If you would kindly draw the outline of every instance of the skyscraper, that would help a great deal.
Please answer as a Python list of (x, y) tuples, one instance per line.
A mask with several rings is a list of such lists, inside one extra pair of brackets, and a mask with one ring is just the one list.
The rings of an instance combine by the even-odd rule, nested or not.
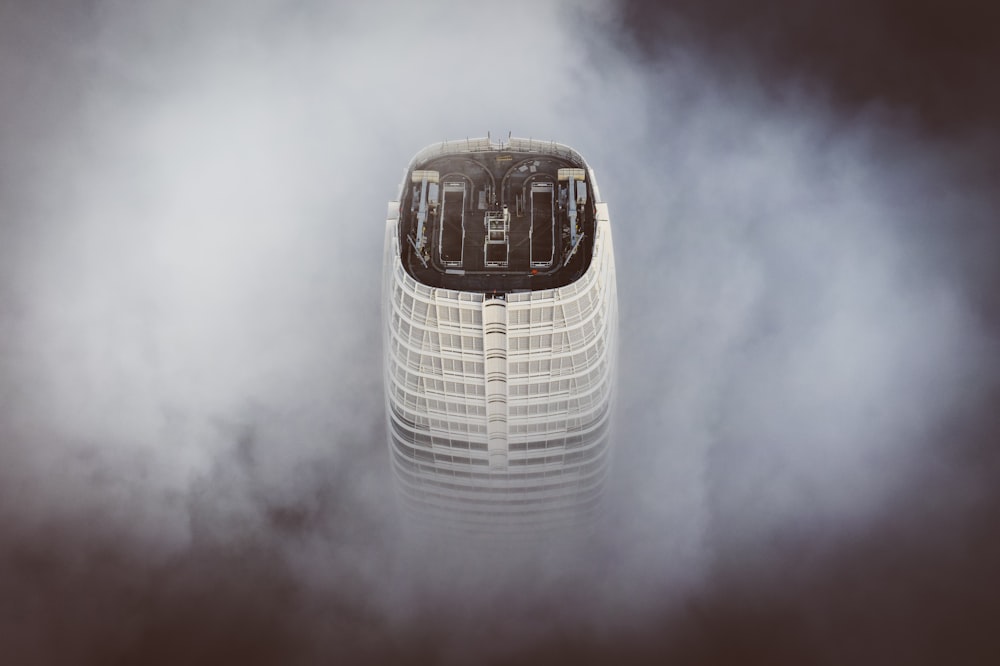
[(386, 227), (383, 308), (387, 415), (390, 451), (399, 497), (411, 518), (497, 532), (585, 522), (598, 506), (609, 464), (609, 425), (615, 378), (617, 306), (612, 240), (607, 205), (601, 201), (593, 172), (577, 151), (557, 143), (518, 139), (503, 142), (477, 139), (442, 142), (421, 150), (407, 167), (397, 200), (389, 203)]

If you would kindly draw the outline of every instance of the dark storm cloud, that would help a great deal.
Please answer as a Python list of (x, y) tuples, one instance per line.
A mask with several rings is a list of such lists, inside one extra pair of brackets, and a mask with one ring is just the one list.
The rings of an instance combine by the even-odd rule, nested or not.
[[(890, 3), (861, 6), (851, 21), (820, 5), (674, 3), (664, 11), (632, 4), (513, 3), (497, 14), (461, 2), (367, 7), (262, 1), (181, 9), (167, 3), (7, 4), (0, 12), (0, 277), (0, 594), (4, 599), (0, 637), (19, 663), (314, 662), (334, 658), (441, 663), (550, 661), (567, 654), (583, 664), (672, 656), (719, 664), (756, 658), (777, 663), (945, 660), (950, 645), (979, 649), (996, 604), (982, 594), (998, 550), (995, 516), (996, 285), (995, 97), (980, 89), (990, 46), (975, 10), (929, 33)], [(396, 525), (385, 458), (379, 316), (382, 212), (411, 153), (434, 140), (508, 132), (572, 144), (587, 157), (612, 208), (622, 315), (616, 462), (606, 524), (581, 542), (555, 540), (536, 546), (419, 538)]]

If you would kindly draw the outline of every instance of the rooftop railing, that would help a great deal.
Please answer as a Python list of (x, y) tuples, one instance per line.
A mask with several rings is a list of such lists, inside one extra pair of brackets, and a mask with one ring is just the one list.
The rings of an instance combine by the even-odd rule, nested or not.
[(416, 165), (436, 157), (474, 152), (503, 152), (548, 154), (563, 158), (583, 165), (587, 163), (577, 151), (565, 145), (556, 142), (521, 138), (510, 138), (506, 140), (493, 140), (487, 137), (444, 141), (430, 145), (417, 153), (411, 161), (408, 167), (408, 171)]

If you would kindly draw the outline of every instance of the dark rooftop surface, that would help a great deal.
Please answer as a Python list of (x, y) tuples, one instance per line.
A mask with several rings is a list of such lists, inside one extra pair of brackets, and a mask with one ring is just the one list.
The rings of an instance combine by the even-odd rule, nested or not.
[(545, 152), (508, 151), (495, 149), (439, 155), (414, 163), (406, 177), (401, 198), (399, 226), (402, 260), (407, 271), (421, 283), (450, 289), (488, 293), (535, 290), (564, 286), (578, 279), (589, 268), (593, 247), (595, 208), (587, 165), (566, 154), (557, 155)]

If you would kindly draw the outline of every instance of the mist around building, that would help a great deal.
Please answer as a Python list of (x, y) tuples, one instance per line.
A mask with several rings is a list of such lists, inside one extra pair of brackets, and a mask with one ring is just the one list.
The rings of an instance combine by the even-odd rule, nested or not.
[[(495, 13), (467, 3), (210, 2), (195, 6), (94, 2), (7, 3), (0, 7), (0, 601), (0, 642), (11, 663), (624, 663), (991, 663), (997, 556), (998, 253), (996, 100), (983, 69), (997, 58), (990, 9), (961, 3), (954, 15), (880, 1), (837, 13), (816, 3), (780, 3), (752, 12), (737, 3), (508, 3)], [(489, 546), (409, 531), (397, 510), (387, 449), (380, 308), (385, 211), (409, 159), (422, 145), (486, 134), (550, 139), (575, 147), (593, 167), (614, 225), (620, 339), (613, 445), (602, 523), (580, 538)]]

